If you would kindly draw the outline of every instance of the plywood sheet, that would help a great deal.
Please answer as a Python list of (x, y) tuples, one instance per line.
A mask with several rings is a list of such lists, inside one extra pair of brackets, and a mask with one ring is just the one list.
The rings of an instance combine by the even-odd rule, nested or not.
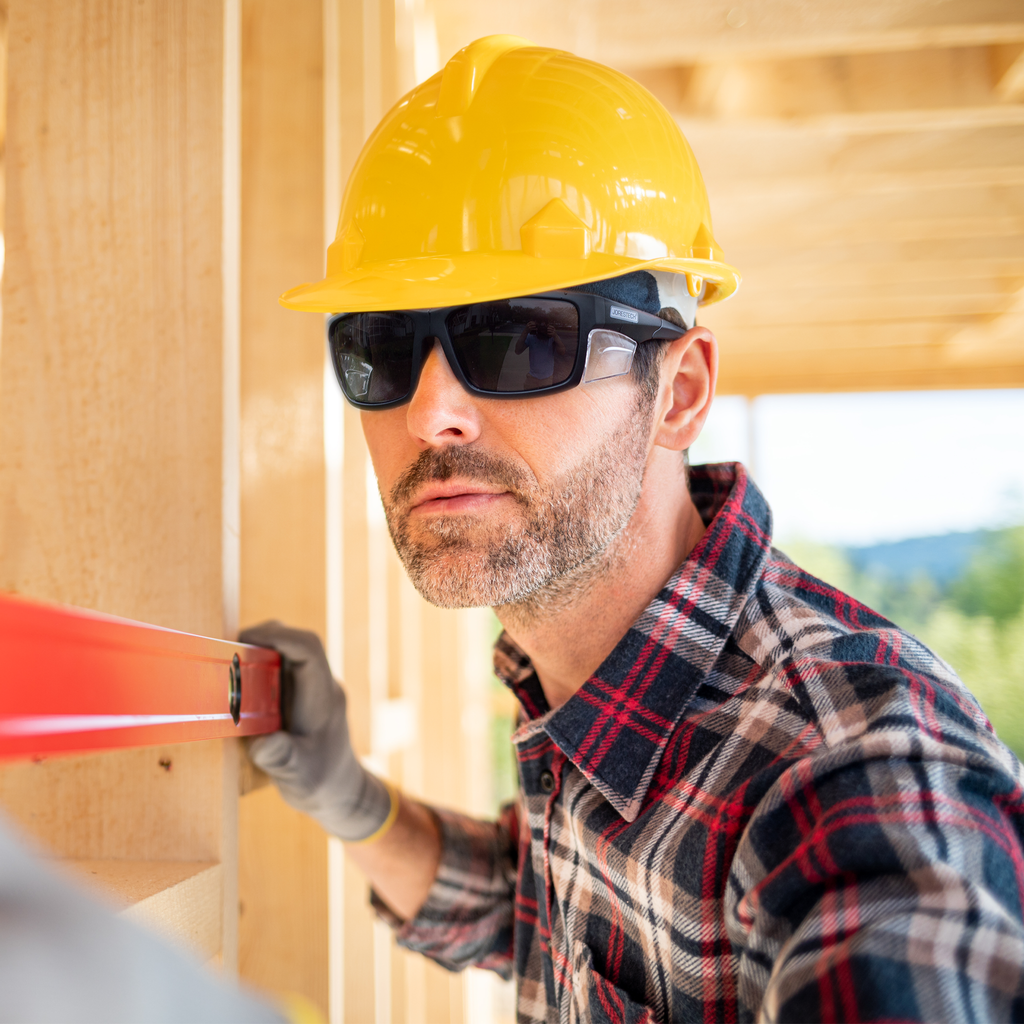
[(10, 5), (6, 249), (3, 283), (4, 332), (0, 381), (0, 587), (206, 635), (221, 631), (220, 499), (221, 489), (221, 204), (221, 9), (198, 0), (178, 4), (87, 1), (75, 4), (18, 0)]
[(58, 865), (77, 881), (99, 890), (106, 898), (122, 908), (123, 917), (151, 928), (173, 941), (183, 945), (205, 961), (213, 957), (221, 950), (221, 896), (223, 873), (220, 864), (203, 862), (100, 860), (63, 861)]

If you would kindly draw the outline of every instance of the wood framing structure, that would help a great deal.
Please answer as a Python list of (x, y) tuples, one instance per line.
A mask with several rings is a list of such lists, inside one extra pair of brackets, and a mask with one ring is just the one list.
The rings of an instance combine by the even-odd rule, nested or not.
[(620, 68), (647, 85), (677, 117), (699, 160), (710, 195), (717, 239), (745, 277), (739, 295), (701, 318), (717, 332), (722, 349), (721, 392), (753, 395), (772, 392), (1024, 386), (1024, 7), (1016, 0), (872, 0), (868, 2), (765, 0), (619, 4), (609, 0), (553, 6), (536, 0), (482, 4), (466, 0), (438, 0), (431, 6), (443, 57), (487, 32), (515, 32), (543, 45), (563, 47)]
[[(0, 588), (208, 636), (225, 636), (234, 587), (226, 572), (224, 481), (232, 476), (224, 458), (222, 222), (224, 13), (218, 5), (14, 2), (8, 9), (8, 101), (6, 106), (4, 326), (0, 370)], [(233, 971), (236, 956), (238, 740), (209, 740), (11, 764), (0, 770), (0, 800), (5, 812), (62, 860), (77, 862), (85, 878), (100, 882), (139, 915), (190, 944), (198, 955)]]

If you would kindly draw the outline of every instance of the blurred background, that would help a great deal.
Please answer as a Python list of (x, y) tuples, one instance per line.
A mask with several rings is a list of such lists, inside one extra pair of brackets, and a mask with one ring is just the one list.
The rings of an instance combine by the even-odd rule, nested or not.
[[(962, 673), (1008, 744), (1024, 754), (1024, 4), (1019, 0), (514, 0), (11, 0), (0, 5), (5, 268), (0, 376), (0, 588), (216, 636), (270, 616), (320, 632), (349, 693), (355, 742), (365, 757), (416, 796), (484, 815), (515, 793), (510, 738), (515, 703), (490, 674), (491, 613), (432, 610), (412, 591), (391, 548), (356, 415), (344, 407), (324, 358), (321, 320), (282, 311), (276, 297), (289, 286), (321, 276), (345, 181), (365, 139), (389, 107), (476, 37), (507, 32), (607, 63), (637, 78), (665, 103), (689, 139), (707, 181), (717, 241), (745, 278), (737, 297), (701, 316), (722, 343), (720, 394), (691, 461), (743, 460), (774, 509), (776, 544), (803, 566), (913, 631)], [(206, 958), (268, 990), (302, 992), (333, 1022), (500, 1022), (514, 1019), (511, 988), (478, 971), (452, 976), (400, 950), (367, 910), (365, 884), (336, 842), (284, 806), (266, 782), (243, 770), (240, 786), (196, 756), (192, 775), (155, 769), (153, 787), (178, 786), (161, 813), (183, 835), (200, 835), (194, 793), (225, 791), (217, 818), (235, 838), (177, 859), (218, 861), (240, 889), (219, 888)], [(58, 857), (130, 857), (141, 806), (165, 798), (130, 788), (143, 763), (108, 755), (0, 770), (0, 803)], [(58, 790), (76, 823), (36, 813)], [(200, 896), (188, 896), (174, 912), (198, 913)]]

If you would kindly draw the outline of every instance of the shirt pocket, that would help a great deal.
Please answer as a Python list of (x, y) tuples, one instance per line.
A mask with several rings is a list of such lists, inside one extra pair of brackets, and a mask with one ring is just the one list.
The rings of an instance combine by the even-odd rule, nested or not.
[(636, 1002), (621, 989), (594, 970), (592, 950), (584, 943), (576, 940), (574, 948), (569, 1024), (657, 1024), (652, 1010)]

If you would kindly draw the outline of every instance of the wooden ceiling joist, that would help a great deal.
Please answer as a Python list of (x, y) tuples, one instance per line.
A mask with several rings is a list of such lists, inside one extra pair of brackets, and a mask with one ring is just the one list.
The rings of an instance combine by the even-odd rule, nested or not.
[(612, 0), (567, 0), (559, 5), (540, 0), (444, 0), (433, 5), (440, 51), (443, 60), (478, 36), (499, 32), (519, 34), (541, 45), (567, 49), (622, 68), (654, 67), (738, 57), (759, 58), (913, 50), (927, 48), (1024, 43), (1024, 25), (1019, 0), (900, 0), (734, 0), (647, 0), (641, 5)]
[(611, 0), (569, 0), (557, 6), (540, 0), (432, 0), (442, 60), (478, 36), (504, 31), (616, 66), (648, 86), (676, 117), (694, 149), (709, 191), (716, 239), (745, 279), (732, 301), (702, 311), (702, 321), (716, 329), (722, 348), (721, 391), (743, 393), (820, 390), (1024, 386), (1024, 56), (1024, 1), (1015, 0), (650, 0), (640, 5)]

